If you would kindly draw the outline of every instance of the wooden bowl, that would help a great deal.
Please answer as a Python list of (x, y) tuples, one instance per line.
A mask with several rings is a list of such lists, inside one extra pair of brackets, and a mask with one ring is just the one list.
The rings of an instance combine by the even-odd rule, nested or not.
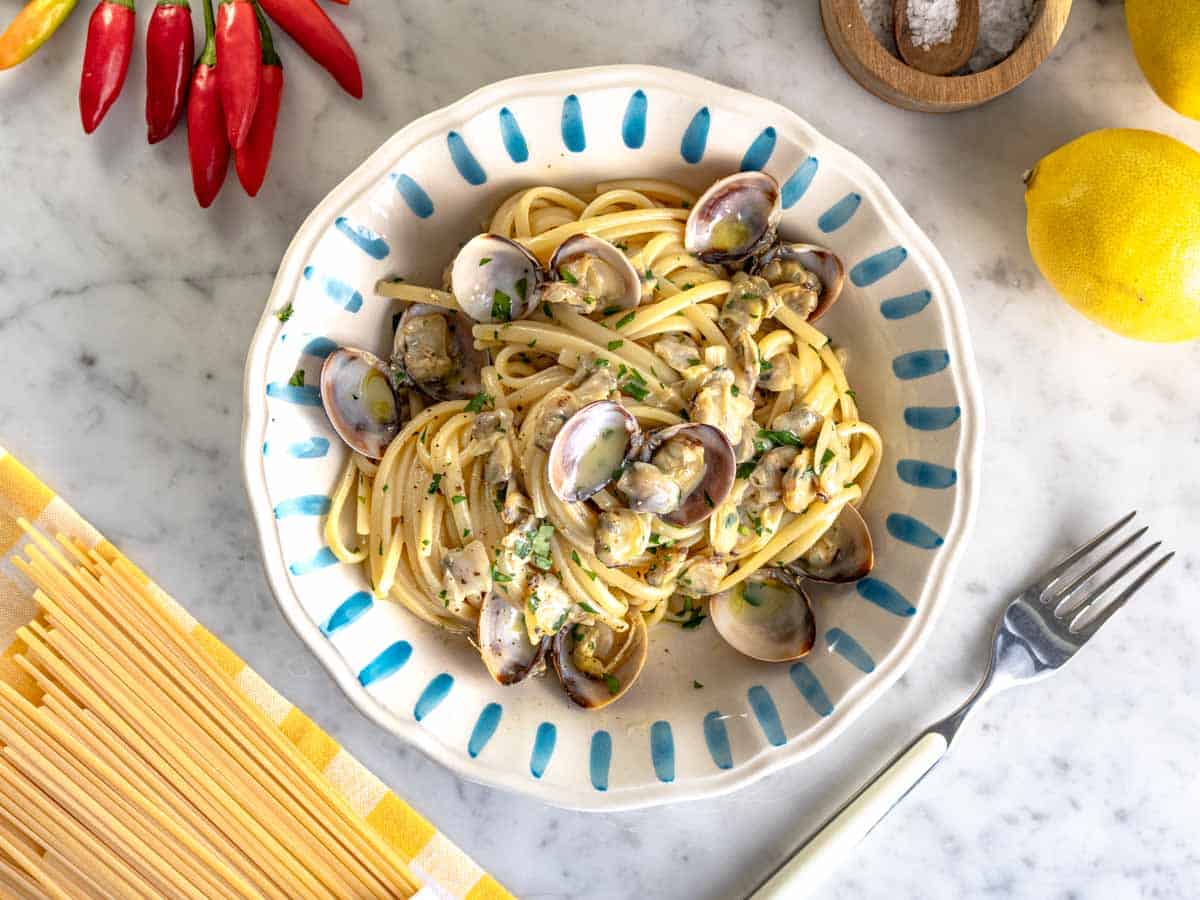
[(912, 68), (893, 55), (879, 43), (862, 14), (858, 0), (821, 0), (821, 13), (826, 36), (836, 56), (852, 77), (873, 94), (898, 107), (923, 112), (952, 112), (978, 106), (1006, 93), (1024, 81), (1049, 55), (1061, 36), (1071, 8), (1071, 0), (1042, 0), (1028, 33), (1010, 55), (991, 68), (974, 74), (958, 76), (933, 76)]

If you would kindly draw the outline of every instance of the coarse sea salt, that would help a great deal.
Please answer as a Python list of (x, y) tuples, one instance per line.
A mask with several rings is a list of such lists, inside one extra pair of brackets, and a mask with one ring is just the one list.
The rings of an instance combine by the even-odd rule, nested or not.
[[(1036, 15), (1040, 0), (968, 0), (980, 4), (979, 40), (963, 73), (982, 71), (993, 66), (1008, 56), (1028, 32)], [(959, 0), (907, 0), (909, 17), (915, 41), (925, 48), (949, 38), (957, 17)], [(896, 56), (892, 0), (859, 0), (859, 5), (865, 20), (880, 44)], [(954, 12), (948, 23), (939, 11), (946, 6), (953, 6)], [(932, 35), (941, 35), (944, 30), (944, 37), (924, 43)], [(919, 19), (923, 30), (919, 37), (916, 23)]]
[(907, 11), (909, 28), (914, 46), (926, 49), (949, 41), (953, 33), (959, 17), (959, 0), (908, 0)]

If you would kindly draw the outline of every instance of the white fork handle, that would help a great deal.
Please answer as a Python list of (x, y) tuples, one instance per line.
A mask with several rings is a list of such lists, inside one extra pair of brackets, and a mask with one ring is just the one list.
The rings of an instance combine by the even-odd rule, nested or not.
[(751, 895), (754, 900), (793, 900), (810, 895), (821, 881), (842, 865), (855, 847), (871, 830), (933, 767), (948, 751), (946, 736), (936, 731), (928, 731), (911, 744), (878, 773), (808, 839), (794, 855)]

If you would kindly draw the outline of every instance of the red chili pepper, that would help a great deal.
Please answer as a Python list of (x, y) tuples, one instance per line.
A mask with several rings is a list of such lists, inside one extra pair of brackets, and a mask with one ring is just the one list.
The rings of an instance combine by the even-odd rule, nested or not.
[(219, 0), (216, 28), (216, 47), (220, 62), (217, 77), (229, 141), (235, 149), (243, 145), (249, 132), (258, 103), (261, 84), (261, 68), (262, 48), (252, 0)]
[(341, 32), (314, 0), (259, 0), (266, 13), (317, 62), (328, 70), (341, 86), (355, 98), (362, 98), (362, 76), (353, 50)]
[(146, 104), (146, 117), (149, 143), (153, 144), (166, 138), (175, 128), (182, 115), (195, 53), (191, 14), (188, 0), (158, 0), (147, 29), (146, 50), (147, 67), (146, 72), (147, 93)]
[(86, 133), (93, 133), (119, 95), (125, 79), (133, 48), (135, 17), (134, 0), (101, 0), (90, 18), (84, 57), (79, 96), (82, 124)]
[(225, 179), (230, 155), (217, 81), (217, 59), (214, 19), (210, 0), (203, 0), (206, 31), (206, 42), (193, 76), (188, 103), (188, 145), (194, 191), (200, 206), (206, 208), (213, 202)]
[(283, 68), (274, 48), (269, 26), (260, 8), (256, 4), (255, 9), (258, 20), (262, 45), (262, 85), (258, 108), (245, 144), (235, 151), (235, 166), (240, 181), (247, 194), (252, 197), (256, 196), (265, 179), (271, 154), (284, 80)]

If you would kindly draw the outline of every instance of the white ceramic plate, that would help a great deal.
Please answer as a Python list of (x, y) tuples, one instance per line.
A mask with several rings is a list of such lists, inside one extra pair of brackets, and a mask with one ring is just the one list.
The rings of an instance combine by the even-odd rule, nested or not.
[[(244, 468), (269, 580), (286, 617), (366, 715), (465, 777), (575, 808), (616, 809), (690, 799), (734, 789), (824, 747), (903, 672), (930, 632), (972, 517), (979, 464), (982, 409), (960, 297), (944, 261), (868, 166), (779, 105), (685, 74), (661, 68), (619, 66), (530, 75), (487, 87), (402, 129), (324, 200), (299, 230), (283, 261), (248, 357), (245, 384)], [(863, 510), (875, 537), (878, 562), (872, 577), (852, 587), (814, 591), (819, 637), (814, 653), (795, 666), (756, 663), (726, 648), (709, 624), (690, 633), (666, 625), (653, 630), (650, 660), (636, 688), (608, 709), (587, 713), (569, 704), (552, 676), (507, 689), (493, 683), (468, 642), (438, 633), (387, 601), (372, 601), (358, 567), (337, 564), (321, 538), (322, 512), (346, 456), (320, 409), (315, 385), (323, 356), (339, 343), (387, 351), (394, 304), (373, 294), (375, 280), (396, 273), (416, 283), (436, 284), (452, 252), (515, 190), (540, 182), (575, 187), (635, 175), (673, 179), (699, 189), (730, 171), (766, 169), (784, 186), (784, 236), (825, 244), (841, 255), (852, 272), (845, 293), (821, 327), (850, 352), (850, 375), (863, 414), (884, 436), (888, 456)], [(297, 368), (305, 371), (307, 388), (287, 384)], [(275, 314), (290, 302), (295, 312), (285, 324)]]

